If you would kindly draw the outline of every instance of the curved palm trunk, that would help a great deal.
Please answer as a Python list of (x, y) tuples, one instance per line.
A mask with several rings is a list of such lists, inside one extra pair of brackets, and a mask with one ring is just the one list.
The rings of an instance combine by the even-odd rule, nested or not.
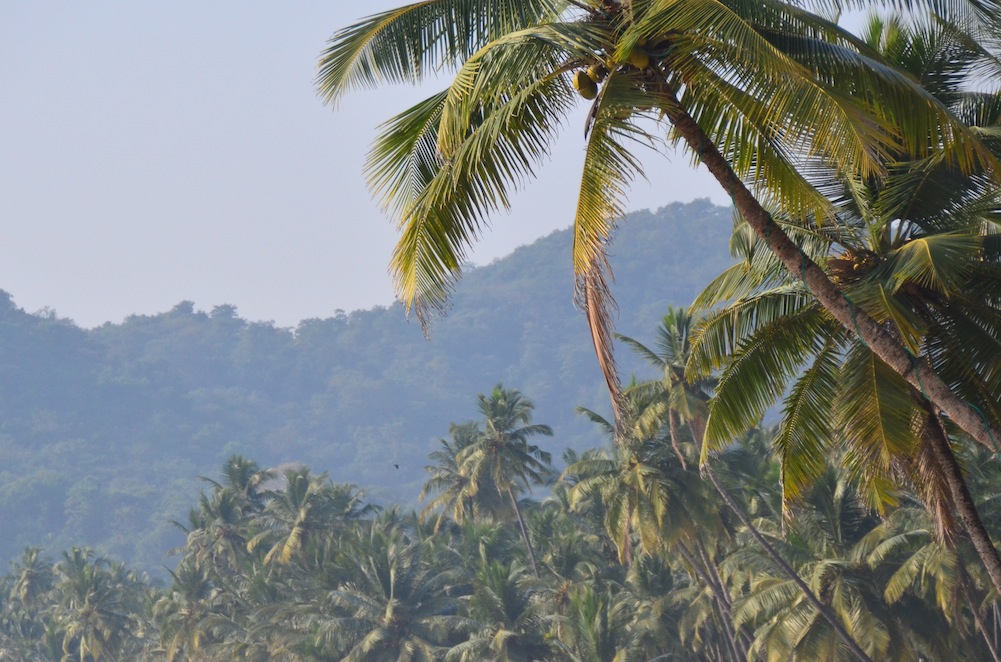
[[(707, 571), (721, 591), (727, 612), (732, 621), (732, 613), (733, 603), (730, 595), (726, 588), (723, 580), (719, 573), (718, 566), (712, 559), (701, 538), (697, 537), (699, 553), (703, 560)], [(736, 638), (736, 644), (740, 654), (739, 659), (747, 659), (748, 652), (753, 643), (753, 634), (748, 631), (746, 624), (737, 629), (735, 624), (733, 633)]]
[(984, 623), (977, 606), (978, 601), (971, 586), (967, 574), (960, 565), (959, 572), (959, 582), (965, 598), (973, 616), (976, 627), (980, 632), (991, 655), (994, 662), (1001, 662), (997, 647), (989, 630)]
[(1001, 431), (995, 429), (966, 402), (959, 398), (938, 375), (922, 362), (915, 360), (893, 336), (858, 307), (854, 306), (818, 265), (809, 258), (788, 236), (746, 187), (714, 144), (674, 95), (670, 94), (670, 103), (663, 109), (674, 127), (726, 191), (730, 193), (735, 207), (748, 224), (793, 275), (802, 279), (818, 302), (848, 331), (859, 336), (868, 347), (886, 364), (916, 388), (922, 390), (936, 408), (943, 411), (964, 430), (986, 447), (994, 451), (994, 439), (1001, 439)]
[(669, 429), (670, 439), (673, 449), (681, 464), (683, 470), (687, 470), (687, 463), (680, 449), (678, 415), (672, 408), (668, 413)]
[(959, 465), (951, 448), (945, 430), (939, 417), (935, 412), (930, 410), (930, 405), (924, 400), (923, 405), (928, 415), (923, 434), (924, 441), (929, 445), (935, 460), (944, 474), (956, 511), (996, 590), (1001, 594), (1001, 559), (980, 517)]
[(510, 487), (507, 491), (513, 506), (520, 531), (527, 547), (534, 574), (536, 578), (540, 577), (538, 566), (534, 550), (518, 504), (517, 498)]
[(861, 662), (873, 662), (872, 660), (853, 637), (846, 631), (840, 621), (816, 595), (798, 574), (757, 529), (743, 510), (737, 505), (729, 494), (719, 483), (711, 469), (707, 466), (704, 470), (705, 475), (709, 478), (718, 493), (727, 505), (737, 516), (778, 567), (798, 586), (808, 600), (831, 626), (839, 637), (848, 647), (853, 656)]
[(711, 577), (707, 568), (701, 567), (694, 555), (683, 543), (678, 542), (678, 549), (683, 557), (690, 565), (698, 578), (705, 583), (716, 598), (714, 602), (720, 613), (720, 619), (726, 632), (726, 636), (730, 651), (738, 660), (747, 658), (747, 651), (749, 647), (744, 641), (738, 639), (738, 634), (733, 630), (734, 626), (730, 599), (724, 588)]

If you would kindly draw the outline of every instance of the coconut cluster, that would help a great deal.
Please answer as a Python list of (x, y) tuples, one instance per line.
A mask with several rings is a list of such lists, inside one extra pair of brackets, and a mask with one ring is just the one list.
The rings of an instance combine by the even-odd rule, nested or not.
[[(593, 64), (585, 70), (577, 70), (573, 76), (573, 86), (584, 99), (592, 100), (596, 98), (598, 91), (598, 86), (608, 74), (608, 70), (603, 64)], [(649, 54), (639, 47), (634, 47), (623, 61), (624, 64), (643, 70), (650, 66), (651, 60)]]

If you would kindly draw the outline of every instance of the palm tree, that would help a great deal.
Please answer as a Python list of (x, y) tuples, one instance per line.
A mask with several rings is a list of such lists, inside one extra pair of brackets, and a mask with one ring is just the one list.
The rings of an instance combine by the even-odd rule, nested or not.
[(187, 526), (174, 521), (175, 525), (187, 534), (187, 552), (193, 554), (199, 562), (208, 564), (216, 570), (230, 572), (239, 567), (246, 553), (247, 538), (251, 533), (253, 518), (247, 511), (247, 503), (235, 490), (228, 488), (217, 488), (210, 494), (201, 493), (199, 507), (189, 510)]
[[(698, 308), (725, 302), (698, 331), (690, 373), (703, 373), (726, 364), (712, 405), (705, 452), (726, 443), (758, 418), (794, 382), (785, 399), (784, 422), (778, 438), (786, 499), (796, 498), (823, 469), (836, 440), (845, 440), (845, 462), (876, 508), (895, 501), (899, 485), (913, 484), (940, 518), (940, 535), (948, 535), (955, 506), (996, 586), (1001, 589), (1001, 562), (979, 518), (951, 449), (946, 429), (922, 382), (914, 387), (887, 367), (866, 344), (859, 344), (818, 305), (802, 281), (783, 272), (782, 267), (740, 223), (732, 244), (743, 261), (717, 278), (696, 302)], [(929, 364), (960, 394), (994, 419), (1001, 383), (983, 356), (1001, 331), (1001, 312), (992, 293), (999, 285), (996, 215), (1000, 189), (984, 177), (968, 177), (936, 158), (899, 164), (883, 182), (846, 182), (838, 226), (794, 230), (805, 249), (820, 260), (850, 297), (910, 348), (916, 363)], [(901, 60), (901, 65), (929, 80), (929, 90), (979, 130), (989, 131), (1001, 121), (1000, 98), (962, 93), (962, 73), (985, 55), (952, 26), (940, 23), (912, 27), (873, 19), (865, 36), (869, 42)]]
[[(673, 437), (676, 433), (675, 417), (680, 415), (673, 407), (674, 402), (680, 402), (695, 443), (704, 459), (706, 450), (703, 440), (706, 405), (710, 384), (708, 379), (689, 384), (689, 375), (679, 369), (692, 360), (692, 349), (688, 330), (691, 320), (687, 314), (679, 315), (673, 310), (661, 331), (663, 357), (658, 355), (637, 341), (627, 338), (628, 343), (657, 366), (662, 368), (671, 363), (680, 364), (674, 369), (665, 369), (661, 380), (639, 384), (625, 393), (644, 394), (648, 400), (642, 404), (633, 434), (642, 433), (644, 429), (669, 428)], [(871, 659), (851, 634), (823, 602), (813, 589), (804, 582), (777, 549), (761, 533), (742, 507), (718, 478), (712, 468), (703, 461), (702, 472), (722, 500), (776, 565), (802, 593), (805, 599), (829, 625), (857, 659), (865, 661)], [(697, 572), (701, 566), (700, 579), (713, 590), (721, 606), (724, 626), (730, 627), (732, 604), (730, 596), (718, 575), (706, 549), (699, 536), (694, 536), (701, 558), (680, 544), (679, 549)], [(734, 645), (733, 650), (737, 657), (746, 656), (747, 651), (738, 644), (739, 634), (735, 632), (729, 636)]]
[(460, 524), (478, 515), (485, 515), (493, 519), (500, 519), (511, 510), (505, 503), (506, 495), (499, 493), (495, 486), (486, 481), (481, 481), (474, 496), (471, 490), (472, 486), (471, 477), (462, 471), (458, 457), (465, 449), (475, 444), (482, 433), (478, 423), (470, 422), (463, 424), (452, 424), (449, 429), (451, 440), (439, 439), (440, 448), (429, 455), (434, 464), (424, 467), (430, 476), (423, 486), (419, 497), (422, 501), (431, 494), (438, 492), (422, 509), (421, 516), (426, 519), (436, 512), (440, 511), (435, 523), (434, 532), (439, 530), (446, 516), (450, 516), (453, 521)]
[(269, 499), (260, 518), (267, 527), (247, 541), (247, 548), (251, 551), (261, 544), (268, 544), (269, 548), (264, 558), (265, 563), (277, 562), (287, 564), (302, 551), (313, 537), (328, 530), (339, 522), (357, 519), (371, 511), (372, 507), (363, 503), (363, 493), (355, 491), (354, 485), (331, 485), (324, 474), (313, 476), (308, 468), (288, 469), (284, 475), (284, 484), (282, 488), (267, 491)]
[[(664, 545), (693, 534), (697, 529), (712, 530), (717, 522), (701, 481), (696, 473), (685, 471), (678, 460), (664, 456), (662, 443), (656, 438), (631, 435), (609, 450), (604, 457), (589, 457), (570, 464), (563, 472), (563, 478), (572, 478), (574, 482), (569, 494), (571, 508), (587, 503), (594, 494), (600, 496), (603, 507), (606, 532), (618, 549), (620, 562), (631, 564), (632, 532), (638, 533), (644, 550), (651, 554)], [(614, 424), (587, 410), (582, 410), (594, 422), (602, 427), (608, 436), (614, 436)], [(626, 404), (627, 411), (634, 408)]]
[[(650, 384), (639, 384), (627, 388), (619, 406), (625, 413), (618, 426), (625, 431), (606, 457), (593, 456), (571, 463), (562, 475), (574, 481), (568, 495), (570, 506), (587, 505), (596, 494), (602, 503), (606, 531), (618, 548), (620, 562), (632, 565), (632, 532), (637, 531), (645, 554), (666, 550), (683, 558), (695, 581), (701, 584), (712, 597), (711, 610), (716, 613), (722, 630), (726, 633), (728, 649), (735, 659), (746, 658), (746, 634), (732, 631), (732, 601), (727, 587), (721, 578), (711, 550), (714, 537), (725, 537), (725, 528), (719, 514), (718, 504), (706, 491), (706, 484), (696, 472), (686, 470), (683, 455), (667, 455), (661, 434), (671, 410), (662, 406), (668, 401)], [(616, 426), (593, 412), (582, 409), (585, 414), (602, 428), (610, 440), (616, 439)], [(684, 384), (675, 384), (676, 393), (685, 391)], [(659, 415), (649, 415), (652, 409)]]
[(602, 594), (590, 586), (584, 585), (571, 596), (570, 613), (565, 626), (561, 629), (566, 632), (563, 637), (567, 659), (577, 662), (621, 662), (629, 659), (639, 649), (639, 635), (628, 626), (633, 619), (632, 606), (628, 594), (613, 595), (609, 592)]
[(707, 404), (714, 385), (713, 380), (706, 378), (689, 380), (685, 373), (691, 350), (690, 339), (695, 320), (685, 309), (669, 307), (656, 332), (655, 349), (651, 349), (637, 340), (620, 334), (616, 336), (663, 373), (662, 380), (637, 384), (633, 389), (646, 392), (647, 401), (636, 422), (637, 430), (640, 434), (651, 436), (652, 432), (659, 430), (663, 421), (667, 420), (671, 443), (684, 469), (688, 467), (685, 456), (680, 447), (680, 424), (685, 423), (689, 424), (693, 441), (700, 444), (707, 414)]
[(53, 587), (55, 577), (52, 563), (42, 555), (42, 549), (37, 547), (30, 547), (25, 550), (20, 559), (12, 563), (14, 579), (9, 595), (16, 600), (27, 609), (35, 609), (42, 596), (50, 591)]
[[(948, 545), (937, 536), (933, 519), (921, 504), (903, 503), (853, 546), (852, 555), (855, 559), (863, 559), (880, 579), (886, 576), (883, 597), (886, 603), (901, 610), (905, 620), (921, 622), (924, 641), (935, 643), (955, 657), (966, 659), (986, 659), (988, 655), (996, 662), (1001, 661), (995, 632), (987, 624), (981, 614), (982, 606), (967, 568), (971, 564), (970, 551), (964, 546)], [(966, 635), (968, 621), (967, 614), (981, 635), (986, 651)], [(925, 613), (938, 609), (939, 617)]]
[[(459, 67), (452, 85), (387, 122), (367, 165), (372, 188), (399, 217), (403, 232), (391, 265), (399, 294), (424, 323), (431, 312), (443, 310), (466, 251), (491, 213), (507, 206), (510, 191), (532, 175), (578, 97), (569, 79), (591, 103), (586, 125), (585, 163), (574, 226), (573, 258), (579, 296), (614, 403), (618, 400), (618, 381), (612, 357), (609, 282), (605, 249), (631, 178), (643, 172), (631, 146), (659, 141), (657, 126), (670, 125), (669, 141), (685, 145), (730, 194), (738, 212), (789, 272), (800, 276), (816, 299), (844, 329), (857, 334), (882, 361), (985, 446), (1001, 433), (928, 365), (914, 360), (904, 343), (852, 301), (770, 215), (760, 199), (774, 200), (794, 223), (835, 219), (836, 207), (812, 183), (842, 173), (868, 181), (882, 178), (894, 153), (941, 159), (967, 172), (1000, 172), (993, 156), (936, 98), (831, 22), (791, 4), (746, 2), (678, 4), (664, 0), (506, 0), (484, 4), (470, 0), (431, 0), (374, 15), (336, 33), (320, 60), (318, 86), (325, 101), (336, 103), (348, 88), (394, 82), (419, 82), (442, 67)], [(935, 7), (960, 10), (981, 23), (998, 19), (993, 5), (963, 2)]]
[(482, 564), (473, 581), (473, 593), (470, 599), (470, 614), (477, 624), (474, 629), (475, 634), (467, 641), (452, 648), (444, 659), (449, 662), (471, 662), (485, 660), (500, 662), (522, 662), (547, 659), (553, 651), (544, 634), (549, 631), (551, 618), (546, 614), (546, 605), (539, 599), (541, 588), (536, 580), (529, 575), (524, 567), (516, 562), (502, 563), (497, 560)]
[(239, 455), (231, 455), (223, 464), (223, 481), (219, 482), (202, 476), (203, 481), (209, 482), (217, 490), (228, 488), (236, 493), (243, 501), (249, 509), (258, 510), (263, 507), (263, 495), (260, 489), (263, 483), (275, 477), (273, 471), (263, 469), (255, 462)]
[(456, 459), (462, 473), (469, 477), (468, 494), (476, 500), (483, 491), (487, 496), (493, 491), (507, 496), (526, 545), (534, 574), (539, 577), (538, 564), (517, 496), (521, 492), (532, 487), (547, 484), (553, 475), (551, 454), (527, 442), (531, 438), (537, 436), (553, 436), (550, 426), (531, 423), (533, 403), (518, 391), (498, 385), (488, 395), (478, 394), (478, 408), (483, 418), (483, 431), (476, 441), (457, 454)]
[[(350, 662), (365, 660), (374, 662), (405, 661), (431, 662), (440, 659), (447, 649), (456, 643), (467, 627), (467, 620), (456, 615), (456, 601), (450, 589), (455, 583), (455, 571), (436, 568), (425, 560), (426, 544), (413, 538), (398, 521), (396, 513), (391, 511), (374, 521), (345, 561), (350, 578), (342, 587), (326, 596), (326, 609), (309, 608), (304, 615), (306, 621), (329, 648), (340, 652), (335, 657)], [(327, 616), (331, 609), (334, 617)]]
[[(830, 469), (813, 487), (784, 541), (775, 540), (785, 548), (785, 555), (795, 559), (800, 576), (837, 616), (840, 621), (874, 660), (939, 659), (953, 655), (964, 658), (957, 646), (959, 639), (949, 634), (942, 618), (934, 613), (906, 610), (904, 601), (886, 601), (883, 590), (892, 571), (889, 564), (878, 566), (868, 554), (873, 544), (869, 539), (876, 522), (844, 475)], [(762, 563), (750, 575), (750, 590), (735, 606), (735, 616), (738, 622), (756, 625), (756, 641), (751, 653), (767, 653), (770, 659), (839, 660), (851, 654), (841, 647), (839, 637), (814, 604), (803, 598), (799, 588), (786, 577)], [(975, 647), (976, 658), (983, 648)]]
[(114, 564), (82, 548), (75, 548), (63, 553), (63, 560), (55, 565), (60, 600), (55, 619), (63, 633), (63, 652), (68, 657), (78, 657), (79, 661), (108, 659), (113, 660), (124, 659), (129, 644), (137, 641), (138, 615), (143, 612), (137, 578), (124, 571), (124, 566)]
[(178, 564), (177, 570), (169, 571), (174, 581), (171, 589), (156, 602), (153, 608), (154, 617), (158, 625), (168, 661), (183, 659), (192, 661), (205, 658), (205, 652), (218, 637), (218, 626), (228, 621), (220, 589), (212, 583), (204, 569), (190, 556)]

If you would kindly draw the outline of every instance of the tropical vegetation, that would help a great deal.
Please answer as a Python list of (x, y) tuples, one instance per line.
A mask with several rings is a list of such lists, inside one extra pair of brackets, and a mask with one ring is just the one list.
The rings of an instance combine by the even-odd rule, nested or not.
[[(539, 164), (576, 104), (586, 101), (584, 164), (569, 259), (610, 405), (607, 416), (589, 402), (578, 411), (604, 445), (568, 448), (554, 464), (557, 435), (525, 393), (500, 383), (476, 397), (476, 417), (446, 426), (425, 470), (420, 510), (370, 501), (363, 490), (293, 462), (271, 468), (234, 453), (176, 527), (184, 536), (167, 580), (153, 580), (86, 547), (72, 547), (56, 560), (29, 546), (0, 580), (0, 660), (293, 660), (623, 662), (630, 660), (1001, 660), (1001, 584), (999, 470), (1001, 291), (1001, 163), (1001, 8), (989, 2), (912, 3), (908, 15), (872, 16), (857, 36), (832, 21), (841, 6), (734, 0), (427, 0), (369, 17), (336, 33), (321, 58), (318, 83), (325, 100), (336, 103), (348, 88), (392, 81), (418, 83), (443, 67), (455, 75), (448, 87), (388, 121), (367, 166), (373, 189), (400, 220), (402, 235), (391, 265), (401, 297), (423, 323), (447, 306), (471, 241)], [(664, 143), (686, 148), (729, 191), (735, 210), (730, 246), (737, 263), (717, 274), (689, 309), (667, 307), (653, 340), (614, 335), (608, 246), (630, 182), (643, 171), (634, 147)], [(647, 363), (624, 385), (612, 350), (616, 339)], [(218, 310), (209, 318), (218, 330), (233, 327), (234, 310)], [(498, 328), (480, 327), (492, 343), (516, 342)], [(387, 393), (380, 410), (399, 405), (399, 394)], [(314, 325), (295, 331), (307, 344)], [(572, 386), (563, 374), (548, 384)]]
[[(698, 470), (699, 447), (691, 425), (670, 424), (667, 372), (625, 390), (632, 424), (626, 440), (581, 452), (565, 451), (562, 472), (553, 465), (548, 427), (532, 422), (532, 403), (523, 393), (500, 385), (477, 398), (477, 418), (454, 425), (427, 467), (424, 512), (372, 505), (354, 485), (338, 484), (301, 466), (274, 472), (238, 455), (228, 459), (179, 527), (187, 535), (167, 582), (154, 580), (85, 548), (72, 548), (55, 560), (29, 547), (0, 580), (0, 659), (35, 660), (542, 660), (839, 660), (998, 659), (1000, 604), (968, 541), (938, 536), (934, 513), (906, 490), (881, 515), (871, 508), (849, 470), (831, 462), (795, 502), (784, 501), (776, 429), (756, 427), (715, 457), (711, 477)], [(999, 464), (982, 462), (969, 480), (993, 533), (1001, 529), (997, 495)], [(686, 315), (674, 309), (658, 332), (661, 340), (679, 328)], [(614, 425), (594, 412), (584, 411), (599, 431), (614, 439)], [(978, 444), (963, 445), (970, 462), (985, 459)]]

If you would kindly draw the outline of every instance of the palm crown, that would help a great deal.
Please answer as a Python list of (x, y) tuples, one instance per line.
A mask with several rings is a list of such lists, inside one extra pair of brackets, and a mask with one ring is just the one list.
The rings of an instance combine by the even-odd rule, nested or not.
[[(666, 139), (684, 144), (729, 191), (738, 209), (789, 270), (799, 270), (818, 299), (846, 329), (853, 326), (892, 369), (914, 383), (923, 379), (934, 402), (985, 444), (993, 429), (926, 366), (915, 366), (904, 346), (850, 301), (769, 216), (759, 201), (777, 205), (794, 224), (835, 220), (837, 206), (812, 184), (820, 178), (878, 181), (900, 153), (937, 159), (964, 172), (994, 169), (994, 157), (948, 107), (863, 42), (822, 17), (781, 2), (678, 0), (585, 1), (531, 0), (428, 0), (372, 16), (336, 33), (321, 58), (318, 83), (323, 98), (335, 103), (348, 88), (390, 82), (417, 83), (444, 67), (458, 70), (451, 85), (386, 122), (366, 167), (373, 190), (399, 218), (402, 235), (390, 263), (399, 295), (424, 323), (433, 312), (443, 310), (466, 253), (492, 213), (508, 206), (510, 193), (533, 176), (581, 95), (591, 100), (585, 128), (585, 159), (574, 222), (573, 258), (579, 304), (584, 308), (613, 401), (618, 402), (619, 383), (612, 354), (610, 275), (605, 252), (631, 180), (643, 172), (635, 147)], [(936, 7), (979, 19), (993, 16), (993, 4), (956, 2)]]

